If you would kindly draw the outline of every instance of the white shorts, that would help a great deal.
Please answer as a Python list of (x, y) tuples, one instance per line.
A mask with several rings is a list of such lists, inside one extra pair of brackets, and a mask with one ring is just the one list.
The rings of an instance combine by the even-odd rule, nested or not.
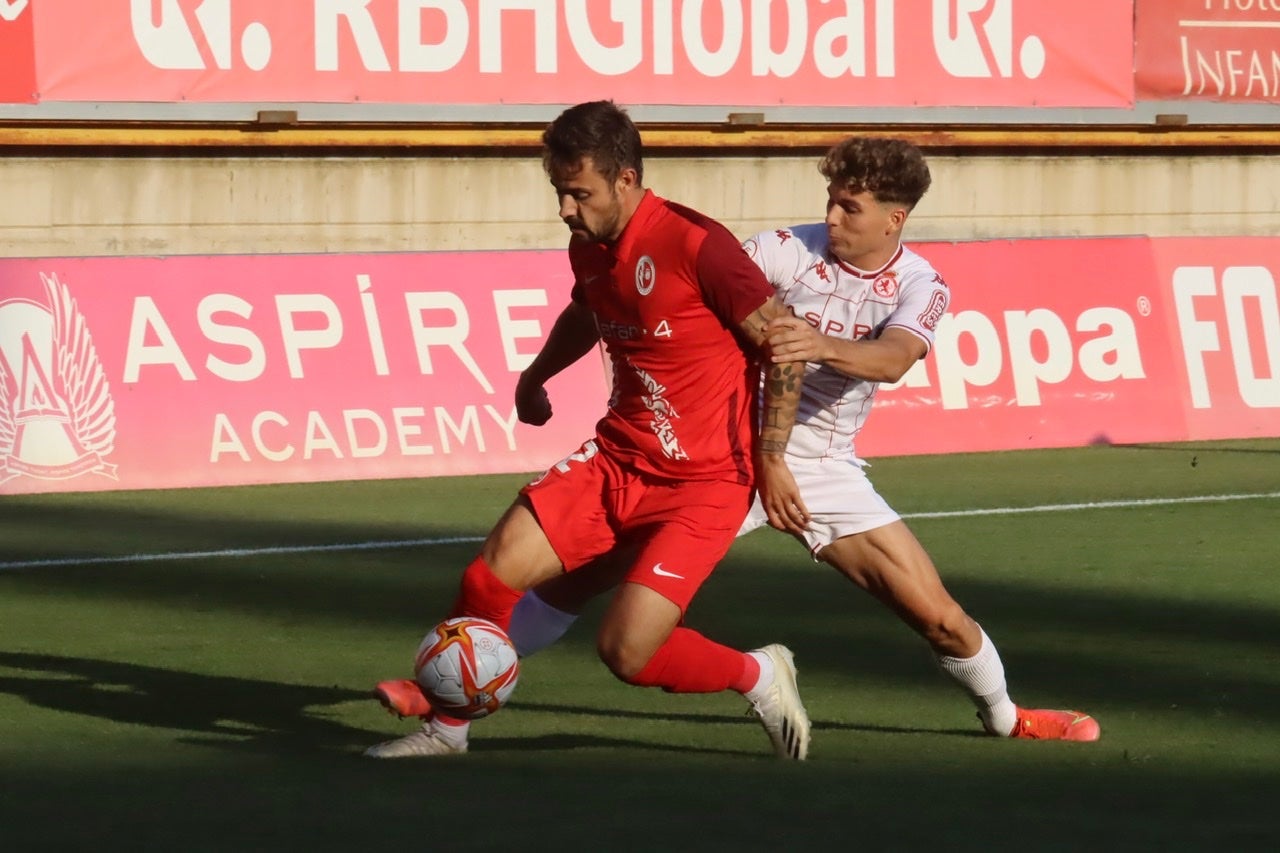
[[(819, 551), (839, 538), (872, 530), (897, 521), (900, 517), (875, 490), (858, 462), (851, 460), (797, 460), (787, 459), (787, 463), (795, 478), (802, 498), (811, 518), (804, 537), (815, 560)], [(768, 519), (758, 495), (737, 534), (741, 536), (760, 527), (768, 526)]]

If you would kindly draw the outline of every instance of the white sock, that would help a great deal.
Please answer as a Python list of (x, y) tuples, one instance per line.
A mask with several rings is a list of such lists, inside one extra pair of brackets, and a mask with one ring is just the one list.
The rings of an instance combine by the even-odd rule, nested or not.
[(1002, 663), (996, 648), (984, 631), (980, 627), (982, 641), (979, 651), (969, 659), (938, 655), (937, 660), (942, 669), (967, 692), (977, 708), (985, 729), (993, 735), (1006, 736), (1011, 734), (1016, 724), (1016, 707), (1009, 697)]
[(553, 644), (562, 637), (579, 616), (558, 609), (546, 603), (532, 590), (527, 590), (516, 603), (507, 631), (520, 657), (527, 657)]
[(466, 746), (471, 721), (451, 718), (448, 723), (440, 721), (438, 716), (434, 716), (423, 726), (439, 738), (456, 747)]
[(757, 651), (747, 652), (759, 663), (760, 671), (757, 681), (754, 687), (743, 694), (745, 698), (754, 703), (762, 699), (767, 688), (772, 685), (775, 677), (775, 669), (773, 661), (768, 655)]

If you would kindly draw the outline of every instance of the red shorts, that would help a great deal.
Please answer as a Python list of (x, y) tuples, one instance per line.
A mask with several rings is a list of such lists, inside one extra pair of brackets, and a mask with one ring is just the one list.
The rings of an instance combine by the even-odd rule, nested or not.
[(594, 441), (589, 441), (576, 453), (566, 458), (520, 491), (529, 499), (546, 537), (567, 571), (577, 569), (624, 542), (637, 550), (623, 580), (647, 586), (679, 606), (683, 614), (696, 592), (731, 546), (750, 506), (752, 487), (728, 481), (671, 481), (640, 474), (599, 452)]

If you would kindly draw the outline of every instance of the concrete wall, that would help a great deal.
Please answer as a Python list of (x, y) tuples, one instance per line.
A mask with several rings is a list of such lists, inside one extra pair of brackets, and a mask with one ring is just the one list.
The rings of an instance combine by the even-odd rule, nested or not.
[[(555, 201), (536, 157), (419, 158), (397, 157), (57, 157), (0, 157), (0, 257), (233, 253), (367, 252), (562, 247), (567, 233), (555, 216)], [(1171, 156), (1164, 152), (1147, 156), (931, 156), (935, 186), (914, 213), (907, 236), (919, 240), (1100, 235), (1252, 235), (1280, 233), (1280, 158), (1263, 155)], [(716, 157), (649, 156), (645, 182), (661, 194), (719, 218), (741, 237), (764, 228), (820, 219), (826, 196), (814, 155), (749, 157), (730, 154)]]

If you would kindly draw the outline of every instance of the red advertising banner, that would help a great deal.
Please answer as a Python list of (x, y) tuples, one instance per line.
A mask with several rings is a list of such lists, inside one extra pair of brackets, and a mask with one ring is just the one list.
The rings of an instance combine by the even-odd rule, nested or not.
[(601, 360), (588, 357), (549, 384), (555, 415), (548, 426), (538, 429), (517, 423), (513, 403), (514, 385), (568, 299), (570, 276), (564, 251), (352, 256), (281, 256), (0, 260), (0, 493), (143, 488), (421, 476), (533, 470), (550, 466), (590, 437), (607, 395)]
[(0, 0), (0, 103), (35, 103), (37, 90), (35, 76), (33, 13), (30, 0)]
[(648, 2), (561, 0), (133, 0), (109, 3), (42, 0), (35, 10), (39, 93), (44, 101), (257, 102), (370, 102), (420, 104), (560, 104), (609, 97), (627, 105), (1006, 106), (1127, 107), (1133, 103), (1133, 0), (1075, 0), (1067, 7), (1035, 0), (851, 0), (817, 3), (806, 0), (655, 0)]
[(1135, 0), (1135, 82), (1137, 97), (1146, 100), (1205, 99), (1223, 101), (1275, 103), (1280, 101), (1280, 3), (1275, 0)]
[[(549, 384), (556, 416), (542, 429), (517, 424), (512, 403), (515, 379), (543, 341), (567, 296), (569, 278), (563, 251), (360, 255), (0, 260), (0, 494), (536, 471), (558, 461), (589, 435), (608, 398), (603, 365), (592, 355)], [(894, 387), (883, 389), (857, 449), (863, 457), (1280, 435), (1280, 243), (1270, 238), (1112, 238), (915, 245), (944, 275), (954, 291), (951, 309), (938, 326), (934, 352)]]

